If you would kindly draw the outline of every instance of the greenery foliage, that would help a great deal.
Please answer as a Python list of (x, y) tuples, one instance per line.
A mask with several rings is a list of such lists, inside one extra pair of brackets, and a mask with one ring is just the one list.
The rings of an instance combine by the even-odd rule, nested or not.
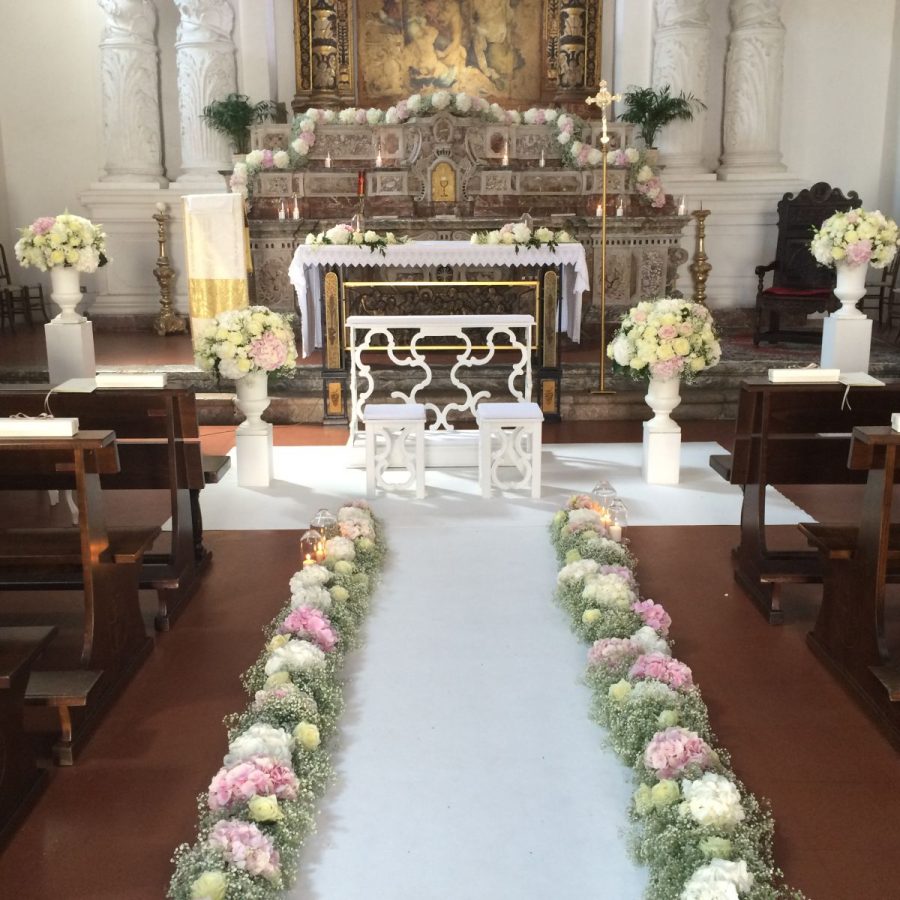
[(263, 101), (253, 104), (245, 94), (230, 93), (225, 99), (214, 101), (203, 109), (202, 117), (211, 129), (226, 136), (231, 140), (235, 153), (241, 154), (248, 153), (250, 146), (250, 128), (252, 124), (262, 122), (276, 114), (276, 105), (271, 101)]
[(639, 133), (647, 148), (655, 147), (656, 136), (660, 129), (674, 120), (691, 121), (695, 113), (706, 109), (705, 103), (691, 94), (686, 94), (683, 90), (677, 95), (672, 94), (670, 85), (664, 85), (660, 88), (631, 86), (622, 97), (628, 109), (618, 117), (621, 121), (638, 126)]

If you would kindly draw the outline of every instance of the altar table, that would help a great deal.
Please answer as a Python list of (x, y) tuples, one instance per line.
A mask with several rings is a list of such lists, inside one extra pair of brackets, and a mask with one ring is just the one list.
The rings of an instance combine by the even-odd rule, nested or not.
[[(574, 341), (580, 340), (582, 294), (590, 287), (584, 248), (580, 243), (559, 244), (553, 252), (549, 247), (525, 248), (512, 245), (487, 245), (461, 241), (415, 241), (386, 247), (384, 254), (359, 245), (300, 245), (295, 252), (288, 274), (296, 290), (301, 318), (302, 352), (305, 357), (324, 344), (323, 380), (326, 421), (345, 422), (349, 419), (346, 401), (348, 359), (344, 330), (347, 311), (343, 280), (345, 271), (360, 267), (424, 273), (429, 280), (418, 284), (434, 287), (443, 280), (448, 288), (466, 286), (465, 272), (479, 269), (503, 267), (513, 271), (525, 269), (526, 280), (487, 282), (470, 281), (473, 291), (488, 292), (488, 286), (527, 286), (535, 292), (533, 313), (537, 323), (534, 348), (541, 373), (539, 400), (546, 419), (558, 420), (560, 372), (557, 333), (565, 333)], [(398, 281), (380, 280), (386, 286), (413, 286), (408, 277)], [(496, 315), (498, 309), (480, 308), (473, 312)], [(432, 314), (442, 310), (420, 309), (415, 314)]]

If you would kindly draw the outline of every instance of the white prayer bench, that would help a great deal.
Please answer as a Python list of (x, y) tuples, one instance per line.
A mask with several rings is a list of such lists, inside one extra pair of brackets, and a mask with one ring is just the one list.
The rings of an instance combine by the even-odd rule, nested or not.
[[(424, 435), (425, 466), (436, 468), (478, 465), (479, 430), (457, 430), (449, 417), (456, 413), (469, 414), (475, 419), (480, 402), (491, 399), (490, 390), (474, 390), (466, 381), (466, 374), (497, 360), (498, 352), (509, 356), (507, 386), (513, 404), (531, 403), (532, 383), (531, 355), (534, 344), (535, 319), (529, 315), (464, 315), (426, 316), (350, 316), (345, 323), (349, 333), (350, 363), (350, 429), (351, 465), (364, 466), (361, 426), (368, 422), (363, 411), (376, 388), (377, 373), (363, 358), (365, 354), (380, 353), (396, 368), (421, 371), (421, 376), (409, 391), (392, 390), (389, 396), (403, 404), (422, 404), (430, 421)], [(450, 339), (456, 356), (449, 373), (450, 387), (458, 392), (458, 399), (439, 404), (422, 396), (432, 384), (434, 376), (425, 348), (436, 349), (432, 341), (436, 339)], [(412, 333), (411, 340), (399, 344), (397, 332)], [(486, 333), (486, 339), (476, 345), (473, 335), (475, 331)], [(395, 458), (392, 463), (403, 466), (403, 461)]]

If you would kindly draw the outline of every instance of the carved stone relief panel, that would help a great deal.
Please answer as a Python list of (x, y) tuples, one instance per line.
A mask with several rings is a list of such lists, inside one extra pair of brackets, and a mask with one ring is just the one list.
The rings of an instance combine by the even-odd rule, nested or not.
[(305, 195), (309, 197), (338, 196), (357, 196), (357, 174), (349, 172), (321, 173), (308, 172), (305, 177), (304, 188)]
[[(627, 173), (624, 169), (607, 167), (607, 193), (619, 194), (628, 192), (626, 184), (627, 180)], [(602, 170), (586, 170), (584, 174), (586, 181), (585, 190), (589, 193), (602, 194)]]
[(485, 172), (481, 174), (481, 190), (477, 192), (483, 195), (500, 195), (507, 194), (512, 192), (512, 172)]
[(374, 185), (372, 193), (375, 195), (399, 195), (406, 196), (408, 193), (408, 173), (405, 171), (388, 172), (378, 171), (374, 173)]
[(522, 172), (517, 174), (516, 186), (521, 193), (544, 194), (562, 194), (581, 193), (583, 185), (582, 173), (574, 171), (563, 172), (557, 171), (550, 172)]
[(263, 123), (252, 126), (251, 131), (251, 149), (268, 149), (273, 151), (289, 149), (291, 126), (286, 124)]
[(277, 311), (290, 312), (294, 309), (293, 292), (288, 275), (288, 270), (293, 254), (289, 248), (283, 251), (261, 250), (253, 253), (256, 291), (256, 302)]
[(293, 193), (293, 182), (292, 173), (288, 172), (261, 172), (259, 175), (259, 186), (258, 191), (260, 196), (269, 197), (284, 197)]
[(398, 164), (404, 161), (406, 153), (405, 129), (401, 127), (388, 127), (377, 128), (377, 140), (386, 165), (389, 160)]

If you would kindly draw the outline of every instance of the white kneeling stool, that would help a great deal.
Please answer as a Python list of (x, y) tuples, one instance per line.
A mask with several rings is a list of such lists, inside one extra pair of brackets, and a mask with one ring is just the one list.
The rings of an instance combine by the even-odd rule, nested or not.
[[(365, 442), (367, 485), (367, 496), (372, 497), (378, 488), (388, 492), (414, 488), (416, 498), (425, 497), (424, 470), (424, 443), (425, 405), (417, 403), (395, 403), (391, 404), (366, 404), (363, 410), (363, 420), (365, 424)], [(406, 477), (398, 481), (384, 479), (386, 471), (393, 468), (406, 469)], [(410, 437), (414, 443), (413, 448), (408, 447)]]
[[(541, 459), (543, 414), (538, 404), (531, 402), (498, 402), (494, 403), (479, 403), (476, 409), (476, 418), (479, 428), (479, 479), (482, 496), (489, 497), (493, 485), (500, 489), (530, 489), (533, 499), (541, 496)], [(519, 480), (505, 481), (499, 476), (501, 466), (513, 466), (520, 475)], [(495, 436), (498, 440), (495, 449)]]

